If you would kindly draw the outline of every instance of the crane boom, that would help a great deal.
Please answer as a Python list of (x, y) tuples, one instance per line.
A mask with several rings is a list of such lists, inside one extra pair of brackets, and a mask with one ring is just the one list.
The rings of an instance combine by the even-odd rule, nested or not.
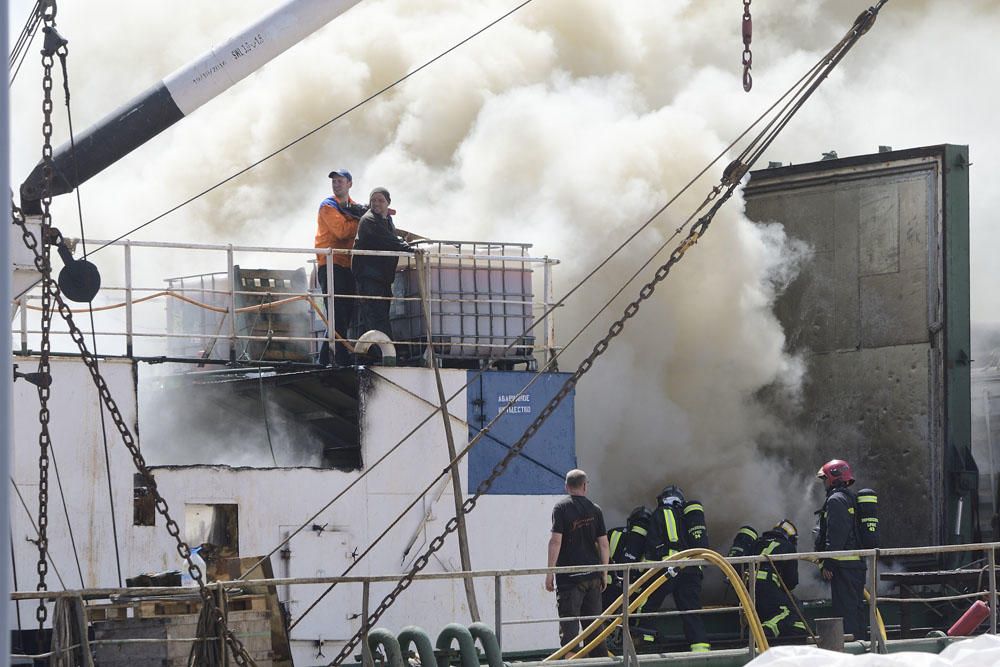
[[(134, 150), (317, 30), (357, 4), (361, 0), (291, 0), (256, 22), (154, 85), (105, 117), (76, 138), (74, 148), (67, 141), (53, 153), (54, 173), (50, 191), (53, 196), (67, 193)], [(27, 212), (35, 210), (43, 188), (42, 165), (38, 163), (21, 187), (22, 208)]]

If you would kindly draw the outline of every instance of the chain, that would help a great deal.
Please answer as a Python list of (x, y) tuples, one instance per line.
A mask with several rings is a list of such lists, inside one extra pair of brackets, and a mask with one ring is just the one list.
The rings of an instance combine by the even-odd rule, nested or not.
[(744, 49), (742, 54), (743, 74), (743, 87), (746, 92), (750, 92), (752, 85), (752, 78), (751, 74), (752, 62), (752, 53), (750, 48), (752, 39), (752, 19), (750, 11), (751, 4), (751, 0), (743, 0), (744, 10), (742, 21), (742, 34)]
[[(50, 382), (44, 381), (38, 386), (39, 408), (39, 442), (38, 534), (37, 591), (47, 591), (47, 585), (45, 580), (48, 570), (48, 528), (49, 454), (51, 447), (51, 436), (49, 431), (50, 411), (48, 405), (51, 392)], [(42, 111), (43, 115), (42, 130), (43, 139), (42, 154), (41, 229), (42, 239), (48, 238), (51, 227), (51, 186), (53, 174), (52, 123), (52, 79), (53, 53), (44, 48), (41, 53), (43, 70), (42, 86), (43, 92)], [(38, 372), (42, 378), (50, 378), (50, 371), (52, 303), (48, 288), (51, 283), (50, 245), (44, 244), (40, 253), (35, 242), (36, 266), (42, 275), (43, 282), (40, 354)], [(44, 29), (50, 31), (54, 29), (56, 9), (54, 3), (43, 8)], [(41, 631), (47, 618), (46, 600), (40, 597), (36, 617)]]
[[(607, 334), (595, 344), (591, 352), (579, 365), (577, 369), (528, 427), (519, 439), (496, 465), (489, 476), (480, 483), (475, 493), (463, 503), (462, 514), (469, 514), (475, 507), (478, 501), (491, 487), (568, 395), (572, 393), (581, 378), (590, 371), (597, 358), (606, 352), (612, 340), (620, 335), (624, 330), (626, 323), (638, 313), (642, 303), (652, 297), (657, 285), (668, 277), (671, 270), (696, 243), (706, 231), (719, 208), (728, 200), (740, 182), (728, 184), (722, 196), (717, 196), (724, 189), (717, 185), (708, 199), (717, 199), (710, 210), (693, 224), (687, 237), (677, 245), (666, 262), (657, 269), (652, 279), (639, 290), (639, 296), (625, 307), (623, 315), (610, 326)], [(459, 520), (456, 516), (449, 519), (443, 532), (431, 540), (426, 551), (417, 558), (410, 570), (383, 599), (362, 625), (362, 629), (349, 640), (330, 664), (339, 666), (349, 657), (363, 638), (367, 628), (372, 627), (392, 605), (401, 593), (411, 585), (416, 575), (425, 568), (434, 554), (442, 548), (448, 535), (457, 531)]]
[[(56, 51), (48, 49), (42, 51), (43, 75), (43, 185), (41, 201), (42, 221), (42, 247), (26, 225), (23, 214), (12, 199), (12, 221), (20, 227), (25, 246), (33, 252), (35, 267), (42, 276), (42, 336), (39, 372), (50, 378), (50, 343), (52, 304), (56, 306), (81, 354), (81, 359), (88, 369), (104, 404), (132, 457), (133, 462), (153, 496), (157, 512), (163, 516), (167, 532), (175, 539), (177, 551), (187, 564), (189, 573), (198, 586), (203, 603), (212, 611), (217, 627), (222, 630), (235, 662), (242, 667), (256, 664), (240, 641), (229, 629), (214, 597), (205, 584), (200, 567), (191, 560), (191, 548), (180, 536), (179, 524), (171, 517), (167, 502), (159, 492), (155, 480), (98, 367), (98, 360), (87, 348), (84, 334), (74, 322), (71, 310), (62, 298), (58, 285), (51, 278), (50, 247), (64, 243), (63, 235), (51, 225), (51, 183), (53, 175), (51, 138), (52, 132), (52, 77), (53, 55), (57, 52), (65, 58), (65, 42)], [(44, 580), (48, 569), (47, 555), (48, 451), (51, 444), (48, 428), (50, 413), (47, 404), (50, 395), (49, 382), (39, 389), (40, 408), (39, 509), (39, 534), (38, 591), (48, 590)], [(55, 2), (46, 7), (43, 17), (48, 30), (54, 32)], [(47, 609), (42, 598), (36, 616), (41, 627), (47, 617)]]
[[(170, 514), (169, 506), (158, 490), (155, 478), (148, 466), (98, 367), (98, 360), (87, 348), (84, 334), (75, 323), (70, 307), (65, 303), (55, 281), (43, 281), (43, 300), (50, 299), (55, 303), (61, 316), (67, 324), (70, 336), (80, 350), (81, 358), (91, 375), (101, 399), (132, 458), (134, 464), (154, 498), (156, 511), (164, 518), (167, 532), (175, 539), (177, 552), (186, 561), (190, 576), (197, 582), (203, 603), (212, 609), (217, 623), (225, 633), (225, 641), (232, 650), (236, 664), (243, 666), (256, 664), (241, 643), (226, 626), (225, 621), (212, 593), (205, 585), (201, 568), (192, 561), (190, 547), (180, 536), (180, 527)], [(44, 250), (38, 250), (38, 241), (25, 224), (23, 215), (12, 201), (13, 222), (20, 227), (25, 246), (34, 251), (36, 268), (44, 274), (47, 264)], [(50, 228), (49, 243), (56, 245), (65, 242), (58, 229)]]

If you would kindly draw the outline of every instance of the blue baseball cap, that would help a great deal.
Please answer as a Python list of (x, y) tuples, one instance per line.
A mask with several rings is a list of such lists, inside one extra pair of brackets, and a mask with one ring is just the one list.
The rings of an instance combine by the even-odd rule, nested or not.
[(332, 178), (335, 176), (340, 176), (345, 178), (349, 181), (353, 182), (352, 176), (350, 172), (346, 170), (341, 169), (329, 172), (328, 178)]

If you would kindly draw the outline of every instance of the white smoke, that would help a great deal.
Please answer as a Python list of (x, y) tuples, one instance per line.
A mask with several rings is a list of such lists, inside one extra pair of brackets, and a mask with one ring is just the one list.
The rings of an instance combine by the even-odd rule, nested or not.
[[(391, 189), (399, 225), (432, 237), (533, 242), (536, 254), (560, 257), (557, 295), (580, 278), (716, 154), (841, 36), (867, 2), (830, 0), (754, 4), (754, 91), (746, 96), (740, 84), (740, 3), (538, 0), (412, 79), (295, 147), (143, 232), (139, 238), (310, 246), (317, 204), (328, 192), (327, 172), (334, 167), (353, 169), (358, 199), (376, 184)], [(723, 548), (732, 528), (750, 520), (760, 529), (792, 512), (806, 533), (810, 503), (800, 500), (810, 485), (760, 448), (782, 428), (753, 400), (760, 390), (780, 391), (794, 408), (803, 365), (784, 351), (784, 336), (769, 307), (810, 250), (787, 239), (779, 227), (748, 223), (735, 198), (582, 384), (577, 398), (580, 463), (595, 477), (594, 493), (614, 514), (651, 499), (663, 484), (676, 481), (707, 503), (715, 546)], [(512, 0), (369, 0), (82, 188), (90, 236), (116, 236), (311, 129), (415, 67), (513, 6)], [(992, 175), (1000, 150), (996, 124), (998, 60), (985, 54), (1000, 22), (1000, 6), (989, 0), (942, 4), (916, 0), (889, 2), (875, 26), (796, 118), (764, 159), (806, 162), (833, 148), (842, 156), (873, 152), (880, 143), (900, 148), (946, 142), (971, 144), (973, 319), (1000, 320), (990, 254), (1000, 237), (988, 214), (1000, 206), (1000, 191)], [(93, 0), (60, 7), (60, 27), (69, 40), (76, 126), (81, 128), (272, 7), (269, 0), (227, 0), (161, 5)], [(558, 336), (563, 343), (670, 233), (719, 177), (718, 166), (560, 312)], [(38, 66), (25, 65), (14, 88), (14, 175), (26, 174), (37, 154)], [(64, 196), (55, 213), (73, 229), (76, 204)], [(609, 320), (610, 314), (567, 357), (577, 361)], [(23, 0), (11, 9), (14, 26), (30, 4)]]

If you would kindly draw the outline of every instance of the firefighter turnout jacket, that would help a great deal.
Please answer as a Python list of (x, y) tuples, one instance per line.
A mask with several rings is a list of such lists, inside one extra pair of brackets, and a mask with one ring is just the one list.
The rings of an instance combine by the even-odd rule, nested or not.
[[(772, 638), (805, 633), (806, 627), (795, 611), (786, 588), (790, 591), (798, 585), (798, 561), (792, 560), (783, 561), (767, 561), (760, 563), (755, 582), (755, 607), (767, 635)], [(796, 548), (785, 532), (778, 530), (767, 531), (755, 542), (752, 550), (754, 554), (770, 556), (781, 554), (796, 553)]]
[(681, 551), (692, 548), (708, 548), (708, 537), (704, 509), (700, 502), (691, 500), (681, 505), (660, 505), (654, 510), (647, 551), (651, 559), (663, 560)]
[[(819, 524), (815, 542), (815, 551), (840, 551), (861, 549), (856, 512), (856, 498), (847, 486), (839, 486), (830, 489), (823, 507), (819, 512)], [(822, 563), (823, 568), (833, 571), (838, 568), (851, 569), (862, 569), (866, 566), (859, 555), (826, 558)]]

